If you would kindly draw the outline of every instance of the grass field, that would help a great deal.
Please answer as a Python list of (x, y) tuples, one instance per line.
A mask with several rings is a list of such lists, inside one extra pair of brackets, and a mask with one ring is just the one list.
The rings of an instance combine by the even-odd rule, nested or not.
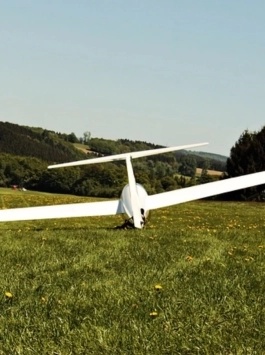
[[(0, 223), (1, 261), (0, 286), (0, 354), (36, 354), (40, 355), (103, 354), (265, 354), (265, 233), (265, 204), (212, 202), (198, 201), (152, 212), (151, 219), (144, 230), (113, 230), (114, 226), (122, 222), (121, 216), (24, 222)], [(14, 191), (0, 189), (0, 208), (83, 201), (90, 199), (74, 197)]]

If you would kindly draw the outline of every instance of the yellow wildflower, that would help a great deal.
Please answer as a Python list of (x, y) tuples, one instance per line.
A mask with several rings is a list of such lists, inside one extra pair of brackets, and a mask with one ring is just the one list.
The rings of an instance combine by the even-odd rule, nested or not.
[(189, 255), (189, 256), (186, 257), (186, 261), (190, 261), (189, 262), (193, 260), (193, 257)]
[(158, 316), (158, 313), (155, 311), (151, 312), (150, 311), (150, 315), (153, 319), (154, 318)]

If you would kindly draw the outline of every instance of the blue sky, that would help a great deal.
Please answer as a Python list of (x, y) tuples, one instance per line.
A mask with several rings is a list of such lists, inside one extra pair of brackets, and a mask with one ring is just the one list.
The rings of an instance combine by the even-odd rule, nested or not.
[(1, 70), (0, 89), (0, 120), (24, 125), (40, 127), (64, 133), (74, 132), (80, 138), (85, 131), (90, 131), (92, 136), (112, 139), (125, 138), (145, 141), (168, 146), (208, 141), (210, 145), (201, 150), (227, 155), (244, 130), (260, 130), (265, 124), (264, 116), (265, 108), (265, 4), (264, 0), (127, 0), (10, 0), (0, 2), (0, 65)]

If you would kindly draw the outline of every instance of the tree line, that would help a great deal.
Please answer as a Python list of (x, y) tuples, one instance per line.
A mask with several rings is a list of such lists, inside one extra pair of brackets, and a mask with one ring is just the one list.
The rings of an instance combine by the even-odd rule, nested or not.
[[(0, 153), (0, 187), (8, 187), (15, 185), (28, 189), (47, 192), (62, 193), (71, 193), (76, 195), (106, 197), (116, 197), (120, 195), (121, 189), (127, 182), (127, 174), (126, 167), (123, 161), (120, 162), (90, 165), (48, 170), (47, 168), (48, 162), (32, 157), (25, 157), (17, 156), (5, 153)], [(149, 194), (171, 190), (182, 187), (194, 185), (199, 182), (195, 178), (195, 172), (192, 172), (192, 176), (178, 174), (178, 168), (183, 165), (178, 163), (172, 164), (161, 161), (154, 161), (150, 159), (133, 160), (133, 163), (136, 180), (145, 186)], [(187, 169), (186, 173), (189, 173)]]

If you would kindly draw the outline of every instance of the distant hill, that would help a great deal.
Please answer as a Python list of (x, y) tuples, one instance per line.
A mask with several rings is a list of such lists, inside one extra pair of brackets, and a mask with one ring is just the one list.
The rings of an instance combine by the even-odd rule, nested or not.
[(229, 157), (218, 154), (205, 152), (196, 151), (193, 151), (192, 154), (194, 154), (203, 158), (206, 159), (210, 160), (214, 160), (219, 161), (225, 164), (226, 164), (227, 158)]
[[(107, 155), (116, 154), (133, 151), (146, 150), (151, 149), (162, 148), (163, 146), (141, 141), (133, 141), (126, 139), (119, 139), (115, 141), (101, 138), (91, 138), (89, 142), (89, 146), (92, 151), (96, 152), (102, 155)], [(180, 150), (172, 153), (154, 156), (147, 159), (157, 161), (169, 161), (173, 158), (180, 162), (188, 156), (193, 157), (196, 162), (197, 167), (201, 168), (205, 167), (205, 162), (207, 162), (208, 169), (221, 171), (225, 171), (226, 167), (226, 163), (227, 157), (218, 154), (195, 151)]]

